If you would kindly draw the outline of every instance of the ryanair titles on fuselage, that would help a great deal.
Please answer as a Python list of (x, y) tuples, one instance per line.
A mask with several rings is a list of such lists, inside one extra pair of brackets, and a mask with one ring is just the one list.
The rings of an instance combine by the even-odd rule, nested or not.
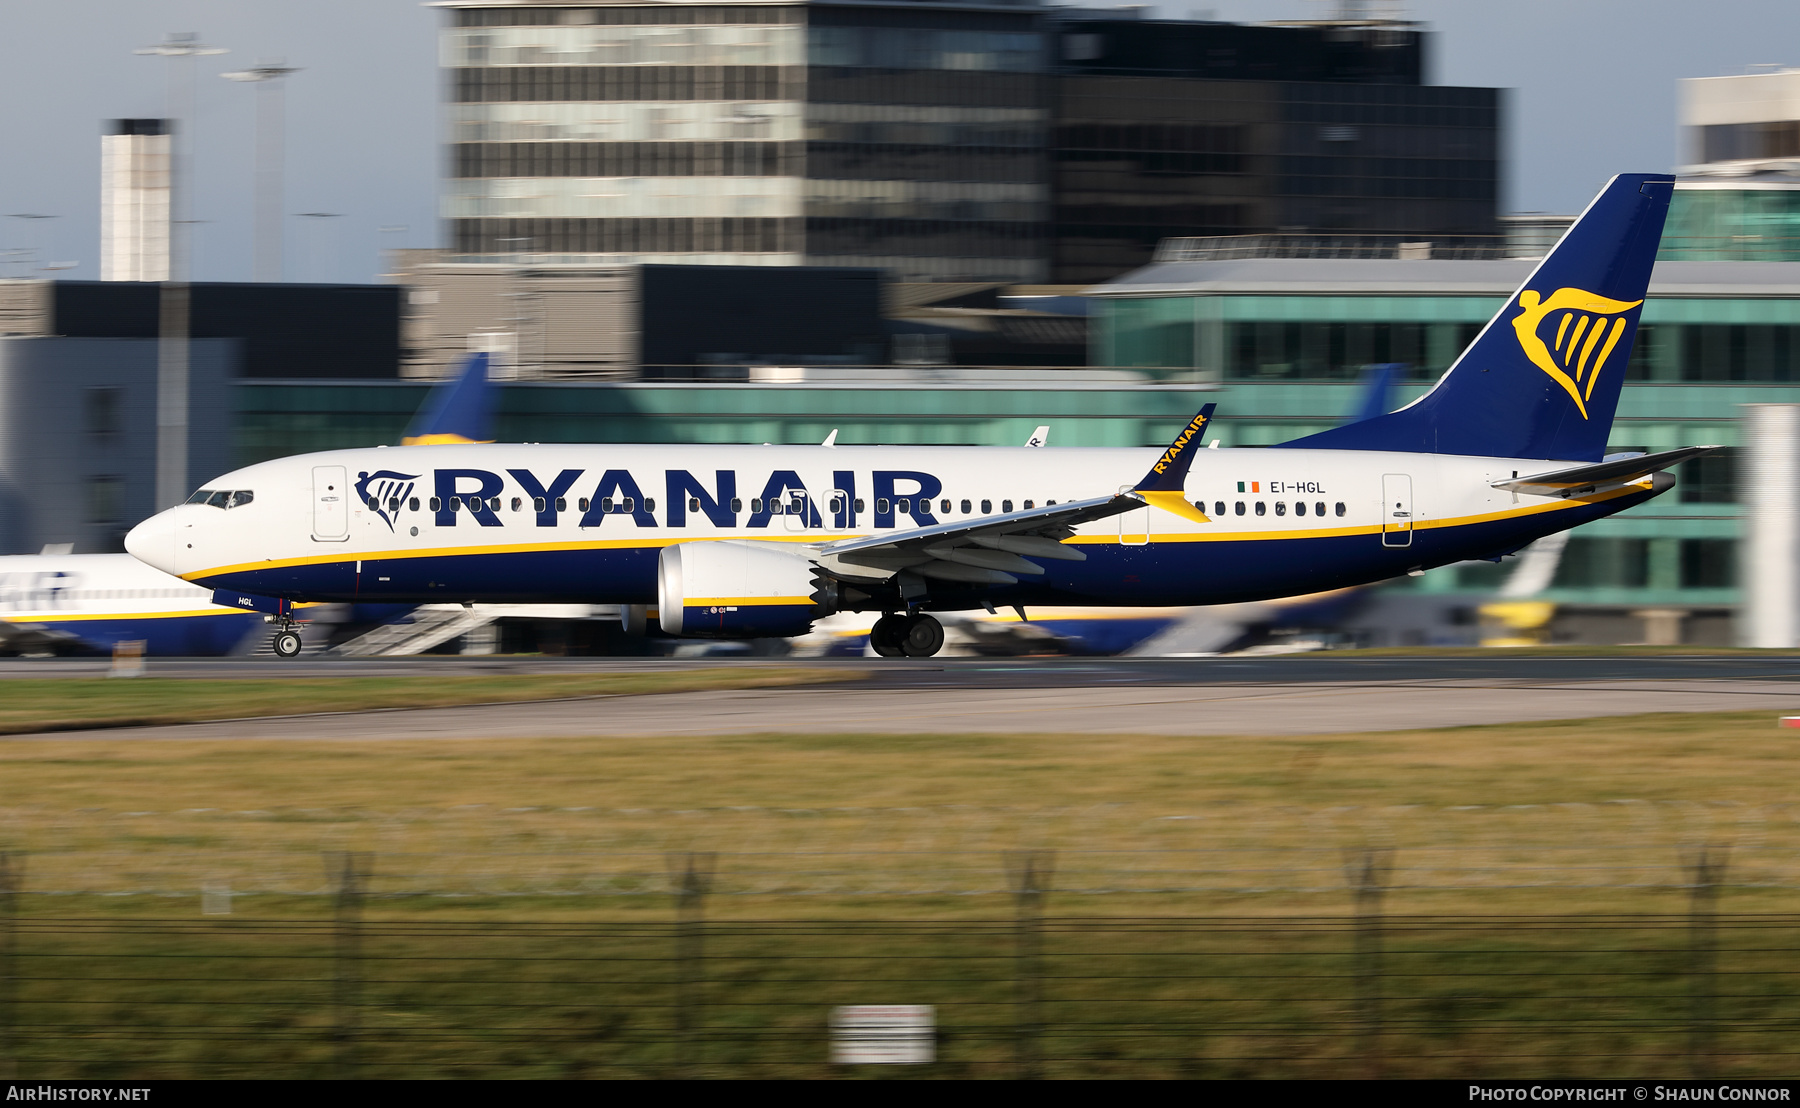
[[(429, 516), (436, 526), (454, 526), (465, 511), (478, 526), (502, 527), (502, 512), (530, 509), (537, 527), (555, 527), (566, 513), (578, 515), (580, 527), (597, 527), (612, 515), (629, 516), (638, 526), (657, 527), (658, 496), (662, 498), (663, 527), (685, 527), (692, 513), (719, 527), (736, 527), (746, 498), (751, 506), (744, 528), (768, 527), (776, 514), (804, 513), (806, 527), (854, 528), (868, 511), (857, 502), (874, 500), (873, 527), (894, 528), (896, 513), (908, 516), (915, 526), (936, 524), (932, 503), (943, 491), (944, 483), (934, 474), (912, 469), (877, 469), (870, 472), (868, 489), (860, 490), (856, 470), (833, 470), (829, 489), (810, 489), (795, 469), (776, 469), (760, 484), (741, 484), (736, 470), (716, 470), (698, 475), (686, 469), (664, 469), (660, 481), (643, 481), (628, 469), (604, 469), (597, 478), (582, 468), (565, 468), (552, 475), (523, 468), (506, 468), (503, 473), (478, 468), (440, 468), (414, 475), (394, 470), (360, 471), (353, 489), (366, 507), (396, 529), (409, 514)], [(504, 496), (509, 477), (522, 495), (513, 504)]]

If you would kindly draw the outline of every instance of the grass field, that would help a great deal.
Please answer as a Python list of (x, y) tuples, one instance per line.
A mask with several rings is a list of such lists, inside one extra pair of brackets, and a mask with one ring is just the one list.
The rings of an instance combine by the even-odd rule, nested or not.
[[(1700, 1042), (1722, 1076), (1786, 1074), (1800, 1014), (1800, 919), (1740, 914), (1795, 911), (1800, 898), (1762, 878), (1800, 854), (1800, 833), (1788, 816), (1795, 737), (1761, 712), (1304, 737), (769, 735), (434, 742), (235, 742), (21, 739), (0, 743), (0, 846), (25, 849), (27, 890), (94, 878), (71, 895), (19, 897), (13, 942), (19, 986), (11, 1060), (21, 1078), (369, 1074), (425, 1076), (828, 1076), (826, 1014), (837, 1003), (934, 1003), (941, 1060), (919, 1076), (1009, 1076), (1020, 1071), (1022, 1025), (1050, 1076), (1481, 1076), (1682, 1076)], [(1120, 857), (1220, 848), (1322, 862), (1322, 889), (1232, 892), (1064, 892), (1110, 850)], [(327, 896), (240, 894), (230, 916), (202, 917), (200, 887), (211, 882), (252, 894), (277, 871), (324, 889), (320, 850), (370, 850), (374, 873), (359, 940), (347, 948)], [(1650, 859), (1637, 886), (1458, 885), (1457, 872), (1413, 863), (1446, 845), (1496, 872), (1553, 862), (1577, 877), (1623, 850)], [(1699, 842), (1732, 847), (1714, 975), (1695, 954), (1677, 853)], [(1359, 844), (1392, 847), (1395, 869), (1380, 959), (1361, 954), (1339, 851)], [(923, 891), (807, 894), (799, 877), (745, 894), (743, 871), (828, 865), (819, 851), (864, 852), (851, 865), (900, 868)], [(1058, 866), (1028, 955), (1005, 888), (1003, 853), (1023, 847), (1054, 847)], [(683, 850), (719, 851), (704, 927), (679, 925), (665, 870)], [(932, 859), (956, 856), (988, 868), (984, 895), (930, 892)], [(555, 884), (594, 863), (612, 867), (599, 885)], [(1369, 1034), (1372, 988), (1381, 991), (1382, 1035)]]
[(734, 666), (673, 672), (590, 673), (573, 675), (435, 676), (240, 679), (220, 680), (141, 677), (130, 679), (16, 679), (0, 683), (0, 734), (21, 734), (323, 712), (341, 712), (388, 708), (430, 708), (571, 698), (787, 686), (853, 680), (862, 676), (851, 670)]
[[(1000, 856), (1024, 847), (1061, 850), (1062, 889), (1150, 889), (1150, 877), (1108, 885), (1107, 867), (1143, 867), (1166, 855), (1192, 870), (1208, 851), (1246, 871), (1237, 885), (1324, 889), (1318, 896), (1252, 897), (1272, 910), (1335, 910), (1344, 901), (1337, 852), (1369, 844), (1397, 851), (1396, 904), (1432, 911), (1566, 910), (1568, 898), (1538, 871), (1593, 871), (1583, 903), (1601, 911), (1649, 902), (1677, 909), (1680, 853), (1698, 843), (1734, 844), (1745, 905), (1785, 907), (1800, 850), (1790, 771), (1797, 738), (1763, 713), (1644, 716), (1426, 731), (1293, 737), (990, 735), (743, 735), (435, 742), (160, 741), (17, 739), (0, 745), (0, 770), (11, 800), (0, 808), (0, 843), (31, 852), (35, 887), (66, 892), (195, 891), (204, 880), (226, 880), (242, 892), (320, 889), (319, 850), (356, 849), (387, 857), (376, 889), (399, 893), (651, 892), (662, 888), (668, 851), (723, 851), (721, 884), (746, 895), (720, 908), (748, 915), (772, 909), (753, 889), (771, 894), (847, 888), (852, 877), (783, 881), (786, 872), (815, 872), (814, 854), (867, 874), (865, 892), (1004, 888)], [(1197, 910), (1198, 899), (1133, 896), (1067, 906), (1082, 911)], [(985, 910), (965, 897), (931, 909)], [(1232, 890), (1232, 878), (1213, 876), (1198, 886)], [(571, 904), (537, 904), (560, 918)], [(456, 899), (439, 910), (476, 907)]]

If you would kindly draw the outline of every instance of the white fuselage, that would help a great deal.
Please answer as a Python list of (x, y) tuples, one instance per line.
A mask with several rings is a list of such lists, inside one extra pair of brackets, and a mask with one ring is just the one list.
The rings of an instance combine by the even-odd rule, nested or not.
[(125, 553), (0, 556), (0, 641), (24, 648), (70, 642), (101, 651), (122, 640), (154, 643), (151, 653), (222, 653), (234, 647), (262, 619), (240, 610), (211, 603), (211, 590), (174, 577)]
[[(145, 521), (127, 540), (132, 554), (192, 582), (302, 600), (487, 601), (653, 603), (656, 553), (672, 543), (751, 538), (815, 547), (837, 539), (960, 521), (1041, 504), (1108, 496), (1132, 485), (1160, 455), (1156, 449), (921, 447), (534, 445), (486, 444), (332, 451), (255, 464), (207, 483), (210, 490), (252, 492), (250, 502), (230, 509), (192, 502)], [(1036, 603), (1193, 604), (1300, 594), (1391, 577), (1412, 569), (1509, 552), (1540, 536), (1634, 505), (1654, 493), (1648, 479), (1590, 496), (1558, 499), (1497, 490), (1491, 482), (1581, 463), (1350, 450), (1201, 449), (1194, 458), (1184, 491), (1211, 519), (1202, 524), (1150, 506), (1081, 527), (1067, 542), (1089, 555), (1084, 563), (1059, 562), (1012, 593)]]

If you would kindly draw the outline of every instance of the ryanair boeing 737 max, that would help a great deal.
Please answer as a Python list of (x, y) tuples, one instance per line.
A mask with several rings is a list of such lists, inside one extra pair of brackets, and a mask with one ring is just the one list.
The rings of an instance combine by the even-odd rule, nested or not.
[[(669, 634), (713, 637), (796, 636), (834, 610), (883, 611), (870, 641), (882, 655), (930, 656), (943, 640), (934, 612), (1010, 605), (1191, 605), (1265, 599), (1358, 585), (1472, 558), (1499, 558), (1541, 537), (1636, 506), (1673, 486), (1666, 469), (1712, 446), (1609, 459), (1604, 452), (1673, 187), (1671, 176), (1624, 175), (1614, 178), (1433, 389), (1407, 407), (1272, 448), (1201, 450), (1211, 404), (1165, 450), (807, 446), (462, 445), (317, 453), (249, 466), (214, 481), (191, 503), (151, 518), (129, 534), (127, 550), (147, 563), (214, 590), (217, 601), (267, 611), (284, 621), (296, 601), (571, 602), (653, 605)], [(218, 513), (197, 501), (236, 491), (255, 494), (243, 509)], [(276, 650), (293, 654), (300, 641), (284, 623)]]

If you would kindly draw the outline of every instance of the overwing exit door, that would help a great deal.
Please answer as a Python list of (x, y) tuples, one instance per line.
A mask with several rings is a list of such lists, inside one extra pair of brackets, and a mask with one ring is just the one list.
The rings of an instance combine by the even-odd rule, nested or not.
[(1382, 514), (1382, 541), (1384, 546), (1395, 547), (1407, 547), (1411, 546), (1414, 518), (1411, 477), (1403, 474), (1384, 474), (1382, 480), (1383, 491)]
[(313, 494), (313, 537), (320, 541), (345, 541), (348, 537), (348, 495), (345, 466), (320, 466), (312, 468)]

